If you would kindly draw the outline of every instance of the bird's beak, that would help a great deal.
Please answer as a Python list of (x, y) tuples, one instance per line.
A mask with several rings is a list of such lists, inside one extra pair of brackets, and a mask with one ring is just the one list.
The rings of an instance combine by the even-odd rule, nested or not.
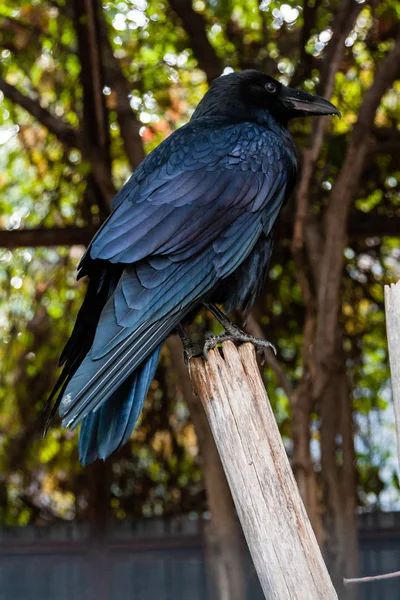
[(284, 87), (281, 92), (282, 103), (284, 104), (285, 108), (293, 113), (293, 116), (329, 115), (334, 115), (341, 116), (339, 111), (333, 104), (322, 97), (294, 88)]

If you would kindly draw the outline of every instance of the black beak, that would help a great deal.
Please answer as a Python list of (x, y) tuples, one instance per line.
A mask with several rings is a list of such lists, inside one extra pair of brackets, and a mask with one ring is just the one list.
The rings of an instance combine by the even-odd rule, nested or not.
[(291, 112), (291, 117), (301, 116), (324, 115), (334, 115), (341, 116), (339, 111), (333, 104), (322, 97), (309, 93), (305, 91), (288, 87), (282, 87), (281, 94), (282, 103), (284, 104), (285, 108)]

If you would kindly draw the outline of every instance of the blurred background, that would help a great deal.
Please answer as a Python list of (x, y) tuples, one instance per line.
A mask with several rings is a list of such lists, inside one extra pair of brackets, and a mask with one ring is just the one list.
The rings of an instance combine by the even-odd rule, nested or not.
[[(298, 120), (291, 127), (299, 152), (300, 182), (279, 220), (274, 255), (265, 288), (249, 320), (248, 330), (275, 343), (279, 356), (266, 355), (263, 376), (308, 513), (341, 598), (399, 600), (399, 580), (342, 588), (342, 578), (400, 570), (400, 500), (383, 303), (383, 285), (400, 279), (400, 126), (400, 9), (397, 0), (284, 0), (125, 0), (102, 3), (97, 0), (1, 0), (0, 13), (0, 600), (128, 599), (147, 600), (256, 600), (262, 596), (236, 517), (224, 475), (202, 408), (192, 395), (179, 341), (172, 336), (166, 345), (141, 418), (129, 443), (109, 459), (84, 469), (78, 463), (77, 433), (60, 429), (58, 419), (43, 439), (43, 406), (58, 374), (57, 362), (85, 293), (85, 281), (75, 282), (77, 263), (93, 233), (107, 216), (112, 197), (147, 153), (188, 119), (215, 76), (244, 68), (259, 68), (282, 81), (330, 97), (342, 112), (342, 119)], [(208, 313), (200, 314), (193, 329), (199, 339), (217, 327)]]

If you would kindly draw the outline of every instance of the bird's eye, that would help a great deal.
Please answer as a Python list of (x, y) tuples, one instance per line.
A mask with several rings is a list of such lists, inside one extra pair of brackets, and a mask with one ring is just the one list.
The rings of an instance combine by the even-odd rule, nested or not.
[(265, 85), (265, 89), (270, 93), (274, 93), (277, 91), (277, 87), (275, 83), (271, 82), (267, 82)]

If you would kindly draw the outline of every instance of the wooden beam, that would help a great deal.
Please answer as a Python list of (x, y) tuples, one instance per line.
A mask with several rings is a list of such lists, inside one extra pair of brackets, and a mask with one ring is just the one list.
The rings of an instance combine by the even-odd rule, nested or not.
[(248, 343), (236, 348), (232, 342), (224, 342), (222, 357), (218, 349), (209, 351), (207, 362), (201, 358), (191, 359), (190, 372), (195, 392), (199, 396), (204, 407), (217, 445), (243, 530), (266, 598), (270, 600), (337, 600), (337, 595), (329, 576), (301, 499), (260, 374), (253, 345)]
[(0, 248), (15, 249), (21, 247), (39, 247), (83, 245), (87, 246), (94, 234), (94, 229), (89, 227), (81, 228), (72, 226), (61, 228), (36, 228), (28, 229), (0, 230)]
[[(69, 226), (67, 227), (43, 227), (30, 229), (0, 230), (0, 247), (12, 249), (25, 246), (33, 247), (71, 245), (88, 245), (96, 230), (90, 227), (83, 227)], [(358, 214), (351, 217), (349, 221), (348, 234), (351, 240), (368, 237), (398, 237), (398, 220), (394, 217), (372, 214)], [(292, 234), (290, 223), (285, 223), (281, 220), (278, 224), (277, 231), (277, 236), (282, 240), (290, 239)]]
[(400, 465), (400, 280), (397, 283), (384, 287), (385, 297), (386, 323), (390, 365), (394, 408), (397, 438), (397, 443), (399, 462)]

